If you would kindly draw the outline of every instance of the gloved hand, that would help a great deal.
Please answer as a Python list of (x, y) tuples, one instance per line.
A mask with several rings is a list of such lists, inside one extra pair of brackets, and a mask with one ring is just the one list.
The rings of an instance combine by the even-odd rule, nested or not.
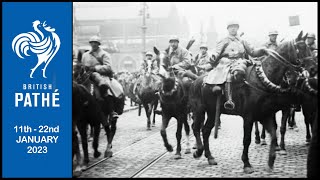
[(85, 66), (85, 70), (88, 71), (95, 72), (96, 70), (94, 66)]

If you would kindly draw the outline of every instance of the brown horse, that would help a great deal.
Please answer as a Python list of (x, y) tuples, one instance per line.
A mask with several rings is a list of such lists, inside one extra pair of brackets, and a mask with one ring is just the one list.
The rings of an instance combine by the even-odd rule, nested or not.
[[(244, 164), (244, 173), (252, 173), (253, 169), (249, 161), (248, 152), (251, 141), (251, 135), (253, 124), (257, 120), (261, 122), (271, 136), (271, 140), (270, 147), (268, 165), (268, 171), (272, 171), (276, 156), (275, 152), (276, 142), (276, 128), (275, 113), (283, 107), (292, 103), (294, 88), (285, 89), (279, 86), (285, 74), (288, 70), (298, 73), (301, 69), (301, 63), (297, 60), (306, 57), (306, 47), (305, 40), (307, 36), (302, 37), (302, 32), (301, 32), (295, 40), (282, 43), (276, 52), (269, 51), (268, 56), (248, 67), (244, 82), (234, 83), (232, 92), (236, 106), (233, 111), (225, 109), (220, 101), (225, 101), (225, 97), (221, 95), (224, 88), (218, 87), (213, 91), (212, 86), (204, 84), (203, 77), (198, 78), (190, 89), (190, 96), (194, 112), (194, 132), (197, 142), (197, 151), (193, 154), (195, 158), (199, 158), (205, 149), (205, 156), (208, 160), (209, 164), (217, 164), (209, 149), (209, 138), (212, 128), (215, 127), (215, 138), (217, 137), (218, 125), (221, 113), (241, 116), (244, 121), (244, 131), (242, 160)], [(200, 127), (204, 120), (205, 113), (207, 113), (208, 118), (202, 130), (204, 143), (203, 145), (200, 136)]]
[(156, 59), (152, 60), (148, 60), (147, 63), (147, 69), (146, 73), (141, 75), (136, 82), (140, 85), (137, 85), (137, 93), (140, 100), (145, 110), (147, 118), (147, 130), (151, 130), (150, 126), (151, 124), (150, 116), (151, 116), (153, 110), (153, 118), (152, 125), (154, 128), (155, 124), (155, 112), (157, 108), (159, 99), (159, 97), (157, 93), (159, 89), (159, 86), (161, 82), (159, 76), (159, 78), (154, 74), (152, 74), (151, 67), (153, 63)]
[[(286, 84), (292, 85), (296, 84), (302, 88), (302, 91), (299, 92), (296, 97), (297, 104), (301, 105), (305, 123), (306, 127), (306, 143), (310, 143), (311, 139), (310, 126), (312, 127), (313, 120), (318, 106), (318, 102), (316, 96), (316, 90), (311, 90), (307, 88), (305, 84), (307, 79), (311, 82), (313, 82), (318, 79), (314, 77), (317, 73), (317, 61), (314, 59), (318, 58), (309, 56), (312, 58), (307, 58), (301, 59), (302, 67), (306, 70), (307, 74), (307, 78), (300, 78), (296, 80), (295, 74), (287, 73), (285, 77)], [(281, 124), (280, 129), (281, 138), (280, 142), (280, 146), (278, 150), (280, 150), (280, 154), (284, 155), (288, 153), (286, 153), (285, 144), (284, 140), (286, 131), (286, 125), (288, 121), (289, 126), (295, 121), (294, 117), (295, 111), (294, 107), (288, 106), (290, 107), (283, 107), (282, 112)], [(256, 134), (255, 132), (256, 138), (256, 144), (260, 140), (258, 127), (257, 126), (257, 122), (255, 122)], [(265, 145), (265, 129), (263, 127), (261, 137), (262, 141), (262, 145)], [(308, 55), (312, 55), (311, 50)]]
[(182, 126), (184, 126), (186, 132), (187, 140), (187, 147), (185, 151), (186, 154), (191, 152), (189, 140), (190, 127), (187, 121), (188, 119), (187, 114), (188, 116), (188, 89), (192, 82), (188, 82), (182, 83), (181, 77), (177, 77), (173, 70), (169, 66), (167, 62), (169, 62), (168, 51), (161, 52), (156, 48), (154, 46), (154, 51), (156, 55), (156, 59), (160, 62), (160, 72), (165, 72), (164, 76), (160, 74), (162, 81), (159, 92), (159, 96), (162, 109), (162, 124), (160, 133), (164, 142), (164, 145), (169, 152), (173, 151), (172, 147), (168, 141), (166, 132), (166, 128), (168, 127), (169, 122), (172, 117), (176, 118), (177, 122), (177, 129), (176, 133), (177, 145), (175, 159), (181, 159), (181, 150)]
[[(94, 97), (97, 102), (99, 106), (100, 111), (103, 112), (103, 113), (107, 120), (106, 119), (107, 122), (103, 124), (106, 132), (108, 144), (107, 145), (104, 156), (107, 157), (111, 157), (113, 153), (111, 149), (112, 149), (112, 143), (114, 136), (116, 132), (116, 128), (117, 118), (112, 118), (111, 113), (113, 110), (119, 114), (117, 115), (121, 115), (123, 113), (124, 103), (124, 95), (120, 95), (118, 98), (111, 96), (103, 97), (101, 94), (99, 97), (98, 93), (102, 92), (102, 93), (107, 91), (108, 90), (104, 88), (99, 90), (99, 88), (91, 79), (91, 75), (92, 73), (86, 70), (86, 68), (79, 63), (79, 64), (75, 65), (75, 71), (74, 78), (77, 82), (78, 83), (84, 86), (90, 92), (92, 97)], [(112, 107), (110, 101), (113, 101), (113, 105)]]
[(76, 155), (77, 161), (77, 165), (79, 165), (80, 159), (80, 153), (78, 145), (78, 140), (77, 136), (76, 127), (77, 127), (79, 132), (80, 132), (83, 151), (84, 157), (84, 166), (88, 165), (89, 161), (88, 150), (87, 127), (89, 123), (94, 130), (94, 137), (92, 146), (94, 150), (94, 157), (97, 158), (102, 154), (98, 150), (98, 146), (100, 130), (100, 124), (106, 125), (107, 122), (105, 117), (100, 108), (98, 103), (95, 99), (86, 88), (82, 85), (73, 82), (72, 103), (72, 118), (73, 118), (72, 122), (73, 128), (73, 155)]

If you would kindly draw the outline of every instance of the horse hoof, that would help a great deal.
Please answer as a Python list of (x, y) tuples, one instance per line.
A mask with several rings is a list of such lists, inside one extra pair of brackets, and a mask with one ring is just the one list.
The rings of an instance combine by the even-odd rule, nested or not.
[(105, 158), (112, 157), (113, 153), (112, 151), (106, 151), (104, 155)]
[(197, 144), (193, 144), (195, 145), (191, 148), (193, 149), (197, 149)]
[(73, 173), (74, 178), (75, 177), (79, 177), (82, 173), (81, 169), (77, 170), (77, 168)]
[(300, 132), (299, 131), (298, 127), (294, 127), (294, 129), (292, 129), (296, 132)]
[(152, 127), (155, 127), (155, 124), (153, 122)]
[(86, 165), (82, 165), (80, 168), (81, 171), (83, 171), (87, 169), (88, 165), (87, 163)]
[(266, 172), (271, 173), (273, 172), (273, 168), (272, 168), (268, 166), (265, 168)]
[(191, 153), (191, 149), (189, 148), (188, 147), (185, 151), (185, 154), (190, 154)]
[(287, 155), (287, 154), (286, 150), (280, 150), (279, 154), (282, 155)]
[(221, 125), (220, 126), (219, 124), (218, 129), (221, 129)]
[(196, 150), (193, 154), (193, 156), (195, 159), (199, 159), (201, 157), (201, 153), (199, 156)]
[(307, 140), (306, 138), (306, 143), (310, 143), (311, 141), (311, 139), (309, 137)]
[(264, 139), (261, 140), (261, 145), (267, 145), (266, 140)]
[(181, 159), (181, 154), (175, 154), (174, 159), (177, 159), (175, 160), (180, 159)]
[(259, 140), (255, 140), (256, 145), (257, 144), (260, 144), (262, 142)]
[(276, 146), (275, 149), (275, 151), (280, 151), (281, 150), (279, 146)]
[(217, 162), (213, 159), (208, 159), (209, 166), (210, 165), (217, 165)]
[(244, 170), (245, 175), (246, 174), (250, 174), (254, 172), (253, 168), (251, 167), (245, 167)]
[(101, 154), (99, 151), (95, 151), (97, 152), (94, 152), (94, 158), (98, 158)]
[(173, 150), (172, 146), (171, 145), (167, 145), (169, 146), (166, 146), (167, 151), (172, 152)]

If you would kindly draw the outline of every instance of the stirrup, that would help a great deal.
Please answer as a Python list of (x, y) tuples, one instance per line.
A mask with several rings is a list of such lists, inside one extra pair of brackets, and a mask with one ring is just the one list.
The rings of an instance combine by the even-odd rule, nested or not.
[(224, 108), (229, 110), (233, 110), (235, 107), (235, 105), (233, 101), (231, 100), (229, 100), (224, 103)]

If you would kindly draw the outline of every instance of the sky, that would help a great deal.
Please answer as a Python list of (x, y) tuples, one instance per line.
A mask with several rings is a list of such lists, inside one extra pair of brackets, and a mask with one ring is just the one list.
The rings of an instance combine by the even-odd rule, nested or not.
[[(180, 15), (186, 16), (189, 22), (191, 34), (195, 34), (199, 32), (201, 20), (204, 24), (204, 29), (206, 32), (210, 17), (213, 16), (215, 22), (216, 30), (221, 38), (227, 34), (226, 24), (229, 20), (237, 20), (240, 24), (239, 32), (245, 32), (244, 37), (253, 38), (267, 38), (267, 35), (270, 30), (274, 29), (279, 31), (278, 39), (285, 38), (290, 38), (297, 35), (301, 30), (314, 32), (317, 36), (317, 21), (318, 23), (317, 15), (318, 11), (317, 6), (317, 2), (175, 2)], [(294, 16), (299, 15), (301, 26), (289, 26), (289, 16)]]
[[(237, 20), (240, 24), (239, 34), (244, 31), (243, 39), (253, 40), (258, 39), (265, 42), (268, 38), (268, 32), (272, 30), (277, 30), (279, 33), (278, 40), (285, 39), (291, 39), (297, 36), (300, 31), (309, 32), (313, 32), (317, 35), (317, 17), (318, 11), (317, 6), (317, 2), (146, 2), (150, 6), (162, 8), (164, 4), (176, 4), (179, 16), (185, 16), (189, 23), (190, 37), (199, 37), (200, 27), (201, 22), (203, 22), (205, 33), (208, 29), (209, 21), (211, 17), (213, 17), (218, 35), (218, 39), (225, 37), (228, 32), (226, 28), (228, 20)], [(141, 2), (103, 2), (99, 3), (81, 3), (85, 8), (96, 7), (121, 7), (126, 6), (131, 8), (130, 10), (134, 12), (133, 14), (138, 14), (137, 8), (140, 9)], [(295, 16), (298, 15), (300, 20), (300, 26), (289, 26), (289, 16)], [(81, 15), (87, 16), (96, 13), (99, 17), (103, 17), (93, 10), (90, 14), (85, 13)], [(125, 17), (126, 12), (120, 14)], [(150, 10), (150, 14), (152, 19), (152, 11)], [(103, 12), (110, 16), (112, 16), (107, 12)]]

